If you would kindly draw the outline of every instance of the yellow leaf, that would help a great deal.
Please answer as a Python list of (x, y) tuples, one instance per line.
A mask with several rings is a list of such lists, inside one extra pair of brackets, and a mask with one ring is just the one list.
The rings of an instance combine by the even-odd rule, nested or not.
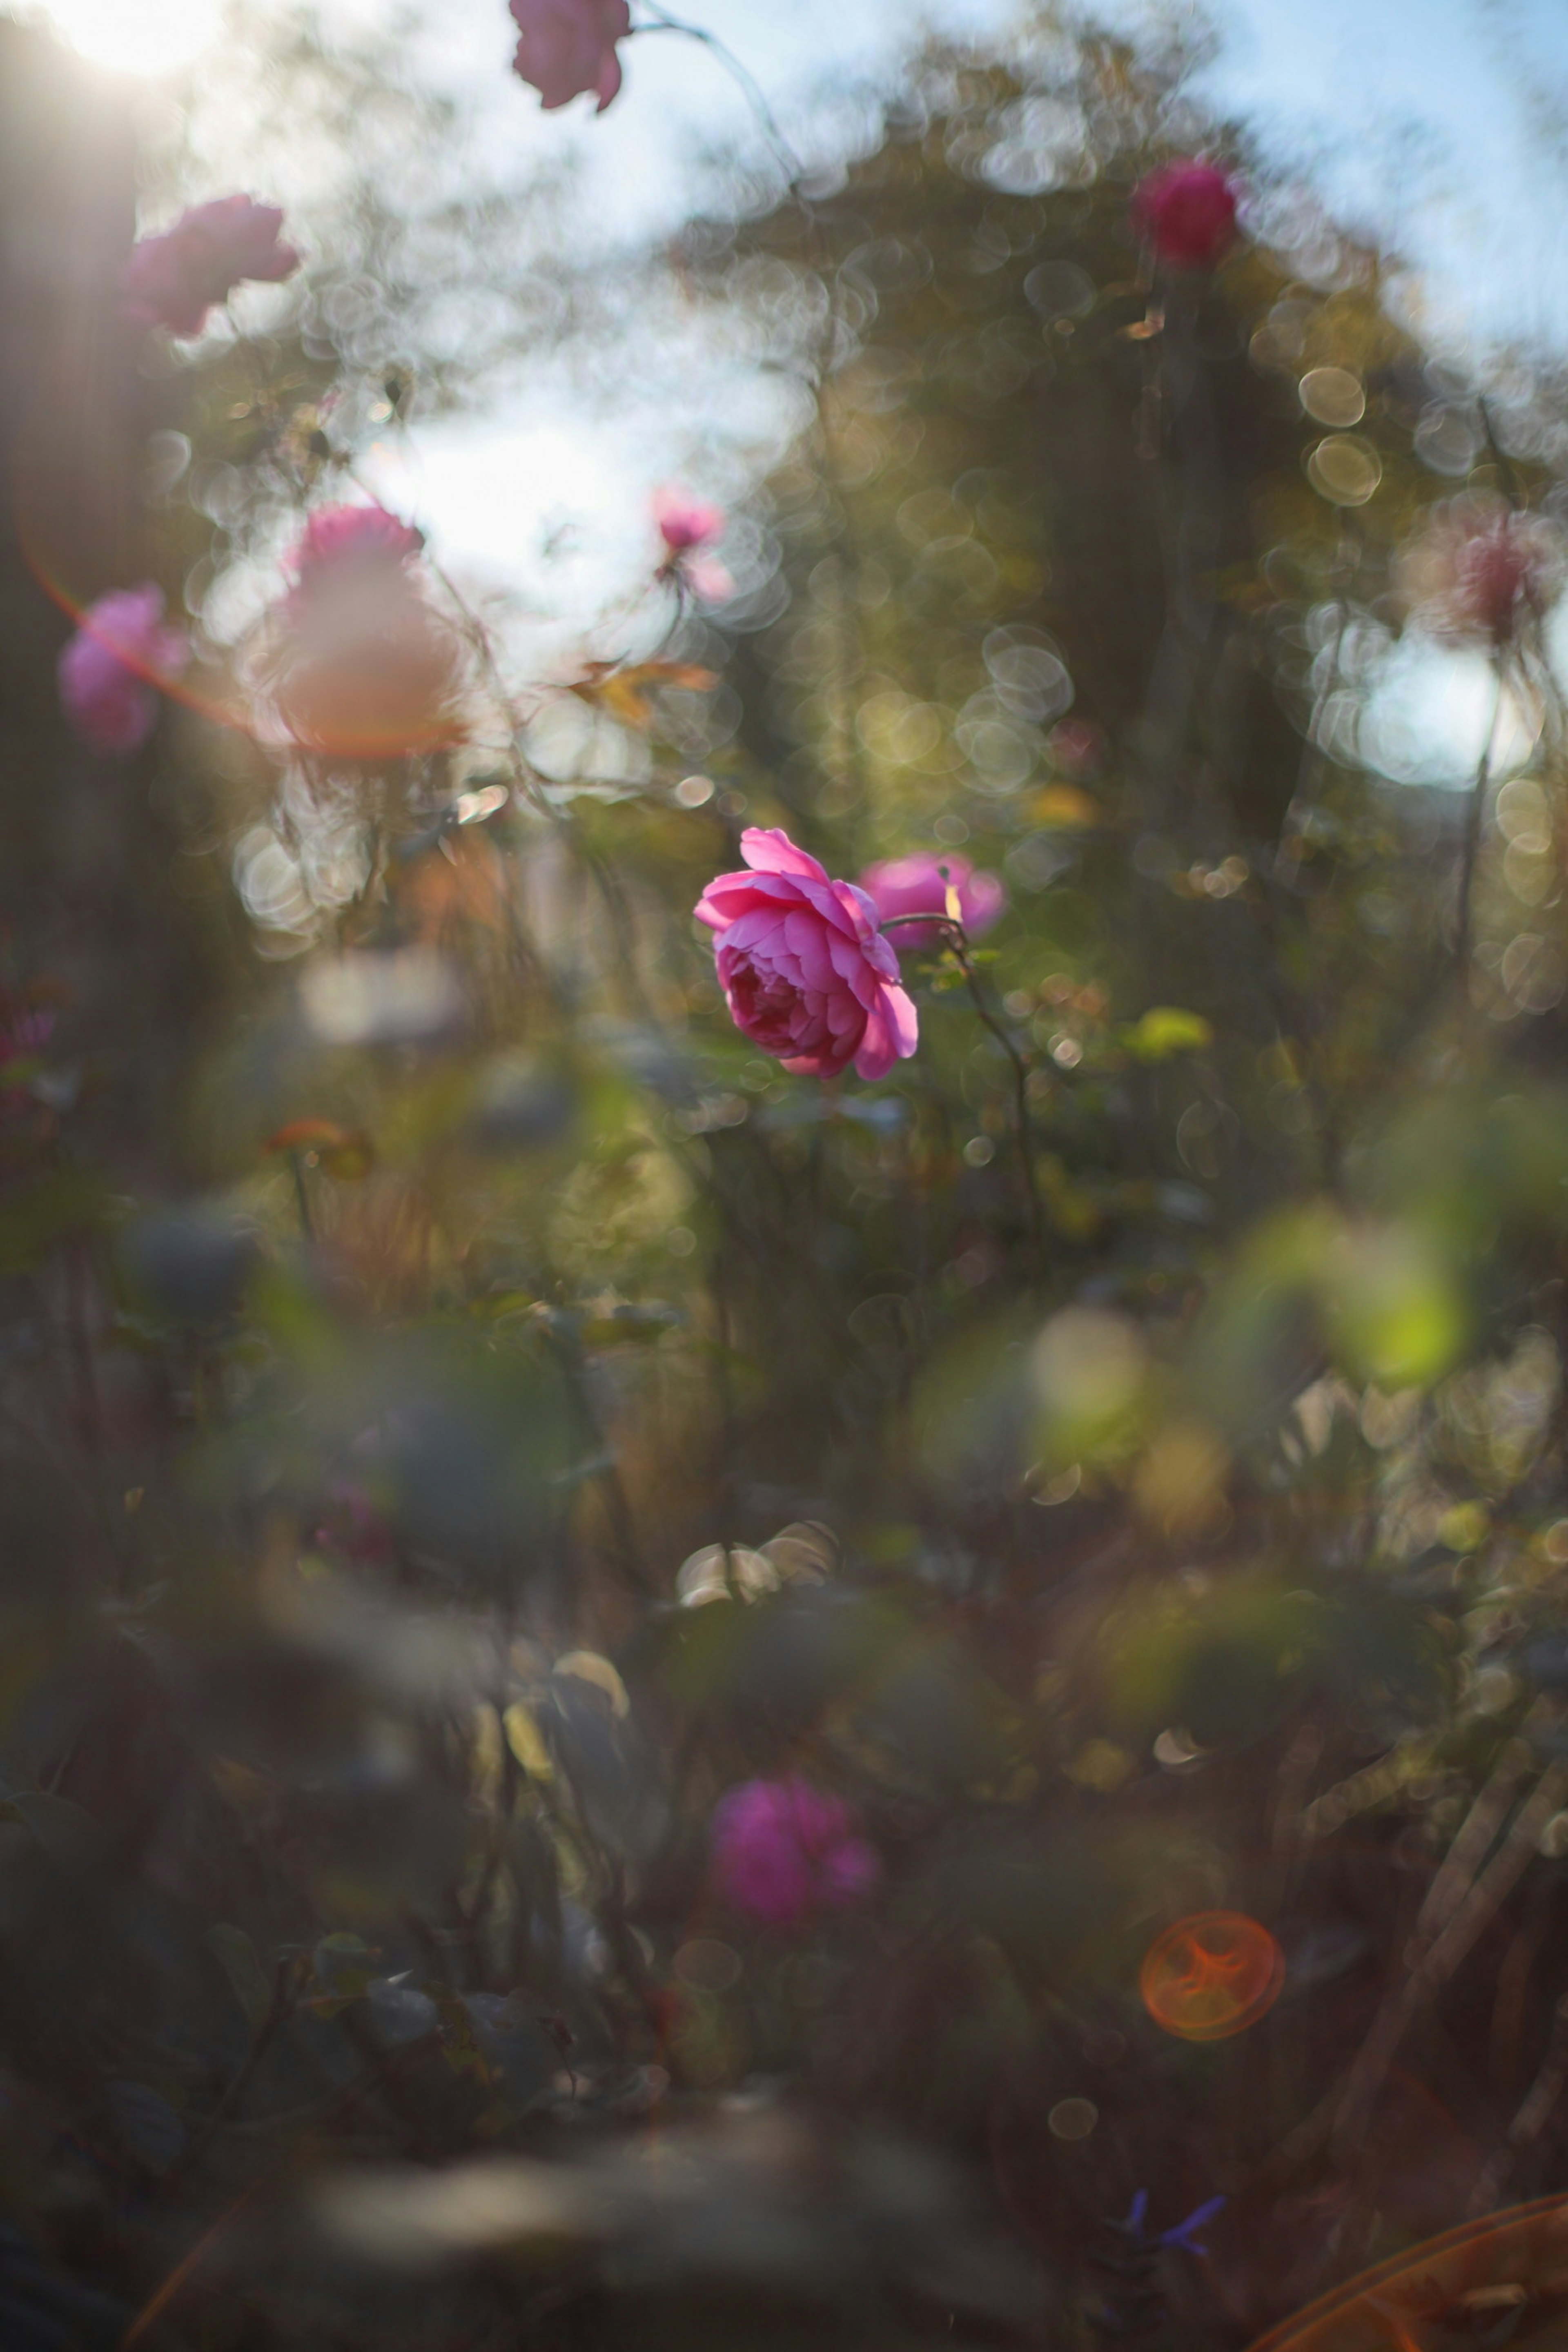
[(573, 682), (571, 691), (626, 724), (640, 728), (648, 725), (652, 715), (651, 696), (662, 689), (674, 688), (709, 692), (719, 683), (717, 674), (700, 666), (654, 660), (624, 666), (605, 662), (589, 663), (582, 678)]

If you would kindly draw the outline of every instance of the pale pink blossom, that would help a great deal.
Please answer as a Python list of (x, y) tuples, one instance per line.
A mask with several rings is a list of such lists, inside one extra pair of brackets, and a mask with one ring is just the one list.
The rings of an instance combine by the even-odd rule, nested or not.
[(862, 1079), (879, 1079), (917, 1049), (917, 1010), (900, 983), (898, 958), (879, 929), (876, 905), (862, 888), (829, 877), (822, 866), (777, 829), (748, 828), (740, 845), (748, 870), (722, 875), (709, 884), (695, 910), (696, 918), (714, 930), (718, 976), (732, 1018), (747, 1039), (795, 1073), (831, 1078), (852, 1064)]
[(653, 510), (661, 537), (672, 556), (715, 542), (724, 532), (726, 519), (723, 509), (712, 502), (703, 500), (678, 486), (668, 486), (654, 493)]
[(1134, 224), (1149, 239), (1160, 259), (1178, 267), (1208, 268), (1219, 261), (1234, 243), (1237, 232), (1237, 195), (1228, 174), (1213, 164), (1184, 158), (1158, 168), (1142, 182), (1131, 199)]
[[(976, 871), (968, 860), (952, 853), (919, 852), (870, 866), (859, 877), (860, 886), (875, 903), (881, 921), (920, 914), (946, 917), (949, 887), (957, 894), (959, 918), (968, 937), (978, 938), (994, 926), (1005, 908), (1005, 892), (1000, 878), (988, 871)], [(890, 935), (899, 950), (927, 948), (937, 944), (944, 935), (939, 925), (900, 921)]]
[(627, 0), (510, 0), (510, 10), (520, 33), (512, 68), (521, 79), (539, 89), (545, 110), (560, 108), (584, 93), (597, 96), (597, 112), (608, 106), (621, 89), (622, 70), (616, 45), (632, 31)]
[(797, 1776), (746, 1782), (730, 1790), (714, 1811), (711, 1826), (713, 1875), (718, 1893), (732, 1907), (774, 1927), (803, 1926), (816, 1912), (849, 1906), (870, 1895), (880, 1875), (879, 1856), (859, 1832), (856, 1815), (845, 1801)]
[(376, 504), (318, 509), (284, 562), (293, 584), (272, 614), (269, 689), (274, 707), (288, 736), (308, 750), (351, 759), (384, 759), (431, 750), (460, 737), (461, 649), (454, 625), (431, 598), (424, 565), (417, 563), (424, 534)]
[(236, 285), (246, 280), (281, 282), (300, 266), (300, 253), (279, 238), (284, 216), (280, 209), (239, 194), (187, 209), (171, 229), (136, 243), (121, 275), (125, 313), (135, 324), (163, 327), (183, 337), (199, 333), (212, 307), (226, 299)]
[(1432, 634), (1458, 642), (1481, 641), (1498, 649), (1509, 643), (1530, 614), (1539, 615), (1563, 588), (1566, 553), (1561, 531), (1544, 517), (1516, 511), (1501, 500), (1465, 495), (1438, 509), (1424, 529), (1404, 551), (1396, 566), (1396, 583), (1416, 615)]
[(656, 492), (653, 501), (654, 517), (667, 552), (659, 570), (662, 577), (678, 580), (687, 590), (706, 603), (721, 603), (733, 593), (734, 582), (726, 567), (705, 551), (723, 535), (727, 519), (722, 509), (675, 485)]
[(71, 726), (87, 741), (100, 751), (125, 753), (139, 748), (151, 732), (158, 714), (157, 685), (181, 671), (188, 658), (189, 646), (182, 631), (165, 624), (163, 593), (152, 583), (109, 593), (84, 611), (79, 629), (60, 653), (58, 672), (61, 705)]

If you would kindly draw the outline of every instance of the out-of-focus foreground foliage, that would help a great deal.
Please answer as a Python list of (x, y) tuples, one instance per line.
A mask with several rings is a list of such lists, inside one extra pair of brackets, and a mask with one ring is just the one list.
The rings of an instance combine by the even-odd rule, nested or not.
[[(118, 793), (152, 800), (199, 981), (153, 1038), (154, 1121), (48, 961), (60, 919), (12, 902), (0, 1097), (0, 2336), (22, 2346), (136, 2340), (202, 2347), (756, 2345), (1236, 2347), (1363, 2263), (1560, 2179), (1568, 1731), (1562, 705), (1538, 609), (1465, 655), (1439, 649), (1443, 552), (1476, 517), (1556, 512), (1563, 422), (1523, 369), (1480, 387), (1430, 362), (1385, 300), (1385, 267), (1255, 171), (1251, 230), (1216, 273), (1150, 271), (1127, 203), (1150, 164), (1207, 141), (1174, 79), (1108, 44), (1050, 42), (1037, 71), (931, 57), (837, 192), (689, 232), (676, 260), (687, 299), (814, 393), (813, 421), (737, 530), (742, 593), (710, 617), (630, 618), (542, 686), (455, 606), (443, 688), (461, 718), (410, 755), (310, 736), (292, 655), (247, 621), (247, 584), (415, 394), (405, 356), (319, 283), (258, 342), (194, 348), (151, 387), (148, 565), (198, 628), (209, 707), (176, 710)], [(731, 1028), (689, 910), (749, 823), (782, 825), (839, 875), (920, 848), (1000, 872), (1011, 904), (964, 973), (951, 950), (907, 950), (921, 1052), (876, 1087), (789, 1078)], [(749, 1925), (713, 1880), (709, 1822), (735, 1783), (795, 1773), (839, 1793), (880, 1857), (876, 1889), (803, 1927)], [(1285, 1955), (1279, 2000), (1245, 2032), (1187, 2042), (1147, 2013), (1139, 1967), (1163, 1927), (1217, 1909), (1261, 1921)], [(1498, 708), (1479, 784), (1411, 782), (1389, 678), (1464, 659)], [(1174, 2225), (1216, 2198), (1199, 2255)]]

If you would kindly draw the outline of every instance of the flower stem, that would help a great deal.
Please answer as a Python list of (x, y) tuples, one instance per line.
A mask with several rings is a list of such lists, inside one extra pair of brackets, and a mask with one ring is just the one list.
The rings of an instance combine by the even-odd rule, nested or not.
[(1461, 991), (1467, 986), (1473, 947), (1473, 888), (1491, 770), (1502, 708), (1503, 688), (1502, 667), (1500, 662), (1494, 668), (1495, 687), (1493, 708), (1467, 807), (1458, 884), (1455, 946), (1455, 971)]
[(707, 29), (674, 16), (656, 0), (643, 0), (654, 20), (633, 28), (643, 33), (668, 31), (682, 35), (704, 46), (729, 73), (746, 100), (792, 186), (803, 177), (805, 167), (780, 130), (772, 109), (755, 79), (723, 40)]
[(1011, 1066), (1015, 1094), (1015, 1134), (1029, 1217), (1037, 1276), (1043, 1281), (1047, 1265), (1045, 1223), (1035, 1166), (1034, 1140), (1027, 1099), (1027, 1066), (1013, 1040), (987, 1004), (980, 979), (970, 954), (967, 936), (962, 923), (950, 917), (939, 917), (926, 912), (883, 918), (881, 928), (885, 931), (903, 923), (920, 922), (939, 928), (962, 972), (979, 1020), (1003, 1050)]

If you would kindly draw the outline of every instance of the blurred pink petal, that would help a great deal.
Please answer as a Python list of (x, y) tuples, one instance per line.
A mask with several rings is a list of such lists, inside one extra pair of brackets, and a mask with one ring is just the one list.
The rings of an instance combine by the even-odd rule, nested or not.
[(514, 73), (539, 90), (546, 110), (561, 108), (581, 94), (595, 94), (601, 113), (619, 91), (623, 76), (616, 45), (632, 31), (627, 0), (510, 0), (510, 10), (520, 33), (513, 61)]
[(58, 672), (60, 699), (68, 722), (83, 739), (101, 751), (125, 753), (139, 748), (152, 731), (158, 711), (157, 684), (183, 669), (190, 650), (183, 632), (165, 624), (163, 593), (151, 583), (110, 593), (85, 610), (78, 631), (60, 653)]
[[(956, 889), (963, 929), (972, 938), (980, 937), (998, 920), (1007, 903), (1001, 878), (986, 871), (975, 871), (968, 860), (951, 853), (916, 852), (901, 858), (876, 863), (860, 875), (860, 886), (876, 905), (879, 920), (921, 914), (945, 916), (948, 886)], [(931, 947), (942, 939), (940, 926), (900, 921), (890, 936), (899, 950)]]
[(237, 194), (187, 209), (169, 231), (140, 240), (132, 249), (121, 277), (125, 313), (135, 324), (163, 327), (183, 337), (198, 334), (212, 306), (226, 299), (235, 285), (246, 280), (279, 282), (291, 275), (300, 261), (297, 251), (279, 239), (284, 215), (279, 207), (258, 204), (247, 194)]
[(1229, 177), (1218, 166), (1185, 158), (1170, 163), (1146, 176), (1134, 194), (1131, 209), (1136, 226), (1150, 239), (1159, 258), (1178, 267), (1205, 268), (1217, 264), (1235, 241), (1237, 230), (1237, 194)]
[(730, 1790), (715, 1810), (711, 1830), (714, 1878), (721, 1897), (733, 1907), (773, 1927), (799, 1927), (818, 1910), (846, 1906), (868, 1896), (880, 1877), (880, 1861), (875, 1850), (860, 1833), (854, 1811), (842, 1800), (797, 1776), (746, 1782)]

